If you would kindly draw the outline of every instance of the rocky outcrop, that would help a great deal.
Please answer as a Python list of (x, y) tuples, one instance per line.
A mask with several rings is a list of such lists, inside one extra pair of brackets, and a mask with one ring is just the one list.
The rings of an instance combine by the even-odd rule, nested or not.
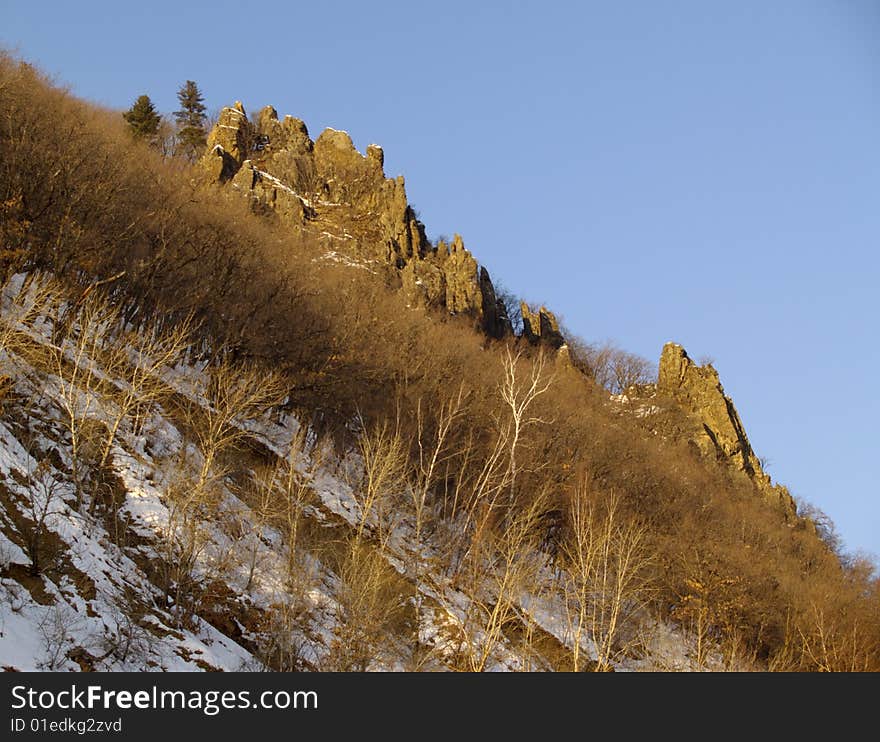
[(451, 244), (447, 245), (441, 240), (438, 244), (436, 252), (436, 258), (446, 277), (446, 288), (445, 305), (450, 312), (456, 314), (465, 313), (477, 307), (482, 314), (482, 302), (478, 280), (478, 266), (477, 262), (466, 248), (460, 235), (456, 234)]
[(523, 324), (523, 334), (529, 342), (537, 344), (539, 343), (547, 345), (557, 350), (565, 346), (565, 340), (560, 331), (558, 322), (554, 314), (543, 306), (534, 312), (526, 302), (521, 302), (520, 306)]
[(473, 316), (487, 335), (499, 339), (511, 334), (511, 325), (503, 304), (496, 296), (488, 271), (480, 266), (472, 255), (465, 247), (461, 236), (456, 234), (449, 245), (441, 239), (433, 250), (421, 256), (414, 256), (406, 262), (400, 272), (403, 288), (409, 304), (416, 306), (443, 306), (452, 314), (463, 314)]
[(429, 248), (423, 225), (417, 219), (407, 200), (404, 178), (400, 176), (394, 179), (386, 178), (383, 171), (384, 153), (379, 145), (369, 145), (366, 155), (361, 155), (355, 148), (349, 135), (343, 131), (326, 129), (314, 143), (314, 164), (317, 181), (316, 188), (320, 191), (322, 200), (330, 204), (347, 205), (359, 215), (372, 215), (385, 251), (385, 258), (400, 265), (411, 258), (423, 258)]
[(764, 473), (760, 462), (750, 445), (743, 424), (731, 399), (725, 394), (717, 372), (711, 364), (700, 366), (691, 360), (682, 346), (674, 343), (666, 343), (660, 358), (656, 391), (661, 395), (673, 399), (696, 424), (691, 440), (704, 456), (715, 457), (751, 478), (763, 496), (793, 517), (797, 509), (786, 487), (772, 484), (771, 478)]
[(384, 173), (384, 151), (373, 143), (361, 155), (346, 132), (328, 128), (313, 142), (303, 121), (289, 116), (280, 121), (274, 107), (264, 107), (251, 124), (240, 102), (224, 110), (209, 137), (209, 145), (201, 161), (208, 178), (219, 183), (227, 183), (249, 197), (256, 211), (276, 214), (284, 223), (303, 227), (335, 241), (334, 251), (342, 247), (355, 257), (385, 264), (396, 273), (411, 306), (445, 308), (450, 314), (471, 316), (489, 336), (500, 338), (510, 333), (510, 322), (502, 303), (497, 299), (488, 271), (478, 265), (458, 234), (450, 245), (441, 241), (433, 247), (426, 237), (425, 229), (408, 202), (403, 177), (387, 178)]
[(202, 163), (212, 177), (224, 182), (232, 178), (247, 156), (250, 148), (252, 129), (241, 102), (237, 101), (233, 107), (226, 107), (222, 109), (216, 125), (212, 129), (207, 140), (207, 153), (202, 159)]
[(231, 181), (231, 186), (246, 194), (252, 199), (254, 210), (275, 213), (284, 224), (301, 225), (314, 213), (309, 202), (273, 176), (256, 168), (251, 160), (245, 160)]
[(479, 277), (480, 294), (482, 299), (483, 325), (486, 332), (492, 337), (499, 339), (511, 334), (511, 322), (504, 303), (496, 294), (488, 272), (485, 268), (481, 266)]

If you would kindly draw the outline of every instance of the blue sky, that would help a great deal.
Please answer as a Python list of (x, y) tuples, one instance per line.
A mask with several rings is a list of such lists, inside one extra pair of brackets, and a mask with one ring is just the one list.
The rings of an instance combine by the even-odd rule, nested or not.
[(681, 342), (693, 357), (712, 356), (758, 453), (771, 460), (770, 475), (832, 515), (849, 547), (880, 553), (878, 353), (880, 197), (880, 4), (870, 0), (740, 0), (734, 3), (678, 2), (462, 2), (285, 3), (51, 2), (0, 0), (0, 42), (57, 77), (80, 96), (122, 109), (146, 92), (165, 113), (175, 109), (175, 91), (185, 79), (197, 80), (211, 109), (242, 99), (249, 110), (267, 104), (304, 119), (315, 137), (326, 125), (348, 130), (361, 151), (372, 141), (385, 146), (387, 174), (405, 174), (409, 195), (432, 236), (457, 232), (498, 281), (532, 301), (544, 301), (578, 334), (589, 340), (611, 339), (655, 361), (666, 340)]

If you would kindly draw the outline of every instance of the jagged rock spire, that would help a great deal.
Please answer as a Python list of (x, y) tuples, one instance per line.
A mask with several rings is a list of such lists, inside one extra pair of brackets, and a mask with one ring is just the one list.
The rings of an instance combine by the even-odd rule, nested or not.
[(771, 479), (764, 471), (748, 440), (744, 427), (732, 400), (725, 393), (716, 370), (711, 364), (701, 366), (693, 362), (681, 345), (670, 342), (663, 347), (658, 368), (657, 392), (675, 400), (685, 412), (699, 421), (700, 428), (693, 440), (703, 455), (712, 456), (728, 463), (751, 478), (765, 497), (793, 517), (797, 510), (786, 487), (772, 484)]

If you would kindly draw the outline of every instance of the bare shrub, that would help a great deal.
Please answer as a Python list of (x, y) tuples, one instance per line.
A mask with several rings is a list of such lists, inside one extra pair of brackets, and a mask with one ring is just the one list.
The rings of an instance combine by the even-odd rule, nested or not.
[(107, 429), (106, 437), (101, 445), (99, 467), (106, 466), (122, 422), (129, 419), (136, 431), (143, 423), (143, 417), (157, 403), (169, 396), (170, 392), (162, 374), (165, 369), (172, 367), (178, 362), (189, 345), (194, 332), (192, 323), (186, 318), (166, 331), (161, 331), (154, 325), (118, 333), (113, 339), (113, 343), (104, 360), (103, 371), (112, 381), (112, 386), (107, 395), (113, 406)]
[(381, 543), (387, 535), (387, 506), (391, 499), (400, 495), (406, 483), (408, 449), (399, 431), (391, 428), (388, 423), (381, 423), (359, 436), (357, 448), (362, 464), (359, 477), (353, 483), (353, 493), (359, 505), (356, 538), (362, 539), (371, 522), (375, 523), (374, 533)]
[(86, 481), (89, 471), (84, 465), (86, 448), (94, 442), (95, 426), (91, 423), (100, 411), (100, 388), (103, 378), (103, 361), (110, 352), (112, 329), (119, 319), (118, 311), (104, 298), (96, 293), (88, 293), (79, 305), (58, 305), (53, 321), (53, 341), (42, 346), (48, 354), (48, 364), (57, 379), (56, 399), (62, 411), (62, 421), (67, 433), (71, 456), (72, 477), (76, 493), (77, 509), (81, 511), (86, 491)]
[(626, 656), (638, 640), (638, 623), (643, 616), (649, 595), (646, 570), (649, 560), (645, 547), (646, 535), (644, 527), (625, 519), (620, 511), (617, 495), (611, 493), (604, 502), (597, 503), (585, 482), (574, 492), (569, 510), (568, 537), (563, 540), (560, 552), (561, 586), (571, 638), (572, 666), (576, 673), (586, 665), (581, 655), (585, 641), (596, 657), (593, 667), (600, 672), (611, 669), (616, 661)]
[(48, 460), (44, 458), (28, 471), (27, 479), (29, 491), (23, 502), (24, 520), (12, 516), (18, 522), (17, 527), (23, 538), (24, 549), (30, 561), (30, 573), (35, 576), (41, 574), (48, 564), (52, 562), (58, 551), (55, 541), (51, 535), (50, 527), (54, 519), (68, 514), (68, 509), (64, 501), (64, 485), (56, 476)]
[(48, 608), (37, 624), (37, 628), (42, 642), (42, 655), (37, 665), (41, 670), (56, 671), (63, 669), (68, 661), (67, 653), (76, 646), (73, 634), (82, 626), (83, 621), (74, 610), (64, 602), (57, 602)]
[(334, 641), (325, 662), (325, 670), (366, 672), (376, 662), (389, 661), (388, 636), (403, 634), (407, 595), (396, 573), (377, 548), (354, 535), (348, 542), (338, 569), (339, 584), (336, 596), (339, 608), (339, 623)]
[(570, 354), (574, 365), (612, 394), (621, 394), (631, 387), (652, 381), (655, 375), (653, 363), (642, 357), (626, 351), (609, 341), (599, 344), (589, 344), (572, 337), (569, 341)]
[[(540, 493), (524, 503), (522, 508), (511, 511), (502, 527), (494, 529), (481, 522), (476, 529), (477, 537), (472, 543), (464, 567), (457, 583), (468, 598), (458, 646), (458, 669), (481, 672), (488, 668), (505, 640), (506, 635), (514, 626), (518, 629), (529, 627), (529, 619), (525, 616), (520, 603), (522, 596), (537, 589), (538, 577), (546, 558), (539, 548), (547, 502), (546, 493)], [(488, 509), (484, 509), (482, 518), (488, 518)]]
[[(286, 388), (282, 377), (253, 365), (237, 363), (224, 359), (207, 369), (207, 383), (205, 389), (197, 389), (197, 394), (204, 394), (204, 398), (190, 398), (186, 406), (187, 423), (197, 442), (203, 460), (197, 476), (196, 489), (202, 488), (211, 480), (212, 470), (220, 456), (249, 436), (248, 425), (260, 418), (283, 401), (286, 395)], [(217, 476), (222, 472), (214, 472), (213, 476)]]

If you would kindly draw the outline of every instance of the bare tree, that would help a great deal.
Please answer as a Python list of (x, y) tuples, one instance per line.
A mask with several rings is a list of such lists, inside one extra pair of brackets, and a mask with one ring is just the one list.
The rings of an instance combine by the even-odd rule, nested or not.
[(139, 427), (141, 415), (170, 392), (162, 375), (163, 368), (174, 366), (189, 345), (193, 330), (192, 320), (183, 319), (166, 332), (158, 330), (155, 326), (122, 333), (114, 339), (113, 347), (106, 357), (105, 372), (114, 383), (110, 396), (114, 408), (108, 421), (107, 434), (101, 446), (99, 467), (106, 466), (122, 421), (134, 417), (135, 428)]
[(306, 615), (306, 607), (303, 601), (285, 601), (271, 605), (264, 615), (258, 635), (256, 654), (261, 663), (258, 669), (279, 672), (294, 672), (304, 668), (304, 650), (307, 640), (302, 628)]
[(570, 355), (575, 366), (612, 394), (621, 394), (631, 387), (651, 381), (654, 375), (654, 368), (650, 361), (638, 355), (625, 351), (610, 341), (598, 344), (589, 344), (577, 338), (569, 338)]
[(742, 597), (740, 591), (742, 580), (740, 576), (728, 574), (712, 559), (698, 549), (682, 553), (678, 559), (679, 569), (684, 581), (676, 589), (678, 600), (672, 612), (673, 617), (680, 622), (687, 636), (693, 644), (692, 664), (698, 669), (706, 668), (714, 651), (719, 651), (724, 640), (737, 631), (737, 615), (741, 608)]
[(25, 352), (33, 345), (26, 333), (34, 328), (42, 318), (55, 316), (61, 303), (62, 290), (56, 281), (43, 275), (32, 275), (17, 283), (13, 282), (12, 278), (8, 279), (0, 291), (0, 299), (2, 306), (0, 313), (0, 349), (11, 355)]
[(416, 445), (417, 459), (413, 468), (409, 489), (414, 518), (414, 531), (413, 538), (418, 550), (417, 563), (421, 561), (421, 549), (426, 516), (426, 508), (429, 496), (443, 475), (445, 464), (454, 458), (454, 453), (449, 451), (449, 442), (453, 428), (462, 416), (462, 406), (464, 395), (464, 386), (460, 385), (456, 393), (440, 403), (440, 407), (436, 414), (436, 423), (432, 432), (428, 432), (421, 398), (417, 406), (417, 422)]
[[(300, 587), (302, 567), (300, 556), (302, 524), (306, 505), (313, 496), (314, 478), (323, 466), (325, 449), (324, 441), (311, 438), (306, 427), (300, 427), (290, 442), (287, 455), (276, 459), (272, 465), (258, 472), (253, 482), (253, 495), (248, 499), (258, 532), (265, 524), (280, 529), (286, 545), (286, 562), (288, 582), (291, 592)], [(248, 588), (251, 582), (255, 565), (252, 560), (249, 572)]]
[(503, 361), (503, 377), (500, 387), (500, 394), (505, 407), (505, 411), (509, 416), (504, 424), (503, 436), (506, 442), (508, 504), (512, 505), (516, 500), (516, 482), (519, 469), (517, 454), (526, 430), (531, 426), (547, 422), (539, 417), (533, 416), (529, 411), (537, 399), (549, 390), (553, 382), (553, 376), (546, 374), (546, 357), (542, 349), (531, 363), (527, 374), (524, 379), (520, 371), (520, 362), (524, 351), (511, 352), (510, 346), (506, 346)]
[(572, 664), (575, 671), (583, 669), (582, 651), (585, 639), (596, 655), (595, 670), (607, 671), (617, 659), (626, 655), (629, 646), (628, 641), (636, 636), (633, 624), (645, 606), (647, 594), (646, 570), (649, 560), (644, 550), (645, 528), (621, 518), (618, 498), (612, 492), (601, 512), (590, 500), (587, 488), (583, 485), (575, 491), (569, 511), (569, 537), (563, 541), (560, 554), (563, 570), (561, 579), (572, 646)]
[(408, 449), (398, 429), (391, 428), (386, 421), (364, 432), (358, 439), (358, 450), (362, 465), (359, 479), (354, 482), (353, 493), (359, 505), (358, 521), (356, 528), (356, 538), (361, 540), (371, 520), (375, 520), (377, 527), (376, 532), (381, 542), (387, 525), (385, 521), (385, 507), (387, 502), (402, 491), (406, 483)]
[(37, 629), (42, 639), (43, 647), (43, 655), (37, 666), (42, 669), (50, 671), (57, 671), (63, 668), (68, 660), (68, 652), (76, 646), (72, 634), (82, 628), (85, 620), (64, 601), (60, 599), (49, 607), (37, 623)]
[[(507, 346), (502, 359), (503, 374), (498, 390), (502, 403), (501, 412), (494, 417), (491, 443), (488, 448), (481, 448), (471, 439), (456, 456), (455, 464), (458, 469), (451, 510), (453, 518), (460, 507), (464, 507), (466, 517), (459, 530), (458, 542), (466, 545), (460, 549), (457, 542), (449, 545), (460, 553), (450, 557), (450, 567), (454, 574), (474, 548), (484, 541), (486, 529), (491, 528), (502, 512), (510, 512), (515, 508), (517, 500), (517, 478), (523, 469), (519, 456), (527, 431), (533, 426), (549, 422), (530, 412), (537, 399), (550, 389), (555, 376), (547, 373), (547, 360), (541, 350), (534, 360), (527, 360), (522, 350), (515, 353)], [(528, 371), (522, 368), (528, 364)]]
[(464, 395), (463, 383), (458, 390), (440, 403), (439, 409), (433, 417), (433, 425), (428, 425), (422, 399), (417, 402), (415, 456), (406, 487), (410, 496), (413, 520), (413, 530), (411, 540), (413, 551), (406, 563), (407, 574), (413, 583), (413, 606), (415, 614), (412, 662), (416, 669), (430, 658), (430, 652), (424, 653), (420, 651), (424, 596), (422, 588), (427, 568), (425, 549), (426, 529), (429, 517), (429, 499), (441, 480), (445, 480), (446, 465), (456, 458), (456, 452), (450, 450), (451, 439), (454, 428), (461, 418)]
[[(463, 586), (468, 601), (462, 627), (459, 651), (465, 670), (480, 672), (487, 668), (512, 626), (529, 631), (530, 619), (521, 608), (521, 599), (524, 594), (537, 591), (538, 577), (547, 557), (538, 549), (543, 533), (542, 526), (548, 502), (546, 492), (540, 492), (521, 507), (511, 512), (503, 528), (493, 529), (485, 525), (477, 529), (478, 539), (469, 550)], [(483, 509), (483, 517), (488, 519), (489, 509)]]
[(817, 506), (803, 499), (798, 499), (798, 515), (802, 518), (806, 519), (812, 524), (816, 534), (829, 550), (839, 558), (844, 557), (843, 541), (831, 517)]
[(162, 535), (159, 568), (161, 579), (160, 585), (166, 594), (169, 609), (179, 625), (186, 624), (195, 610), (202, 588), (203, 576), (197, 575), (197, 567), (204, 556), (211, 541), (209, 513), (215, 510), (220, 498), (220, 490), (209, 483), (199, 481), (188, 451), (182, 450), (174, 462), (168, 462), (164, 468), (164, 502), (167, 508), (167, 516)]
[(813, 602), (804, 621), (797, 628), (803, 661), (807, 667), (823, 672), (865, 672), (870, 669), (872, 658), (879, 648), (870, 642), (864, 629), (857, 618), (846, 619), (845, 615), (833, 615), (831, 611)]
[(28, 494), (24, 501), (24, 512), (27, 520), (18, 524), (18, 529), (23, 537), (23, 546), (31, 562), (30, 571), (32, 575), (37, 576), (44, 570), (47, 553), (47, 539), (51, 523), (56, 517), (67, 515), (68, 511), (63, 499), (63, 486), (61, 481), (55, 477), (48, 459), (43, 459), (28, 472)]
[(129, 584), (125, 584), (119, 594), (106, 596), (105, 602), (110, 608), (101, 615), (103, 630), (93, 641), (94, 650), (100, 653), (95, 660), (96, 665), (106, 662), (107, 669), (113, 669), (114, 662), (126, 669), (146, 670), (148, 661), (158, 639), (143, 623), (143, 618), (147, 611), (144, 596)]
[(326, 662), (327, 668), (338, 671), (367, 671), (375, 660), (382, 660), (385, 637), (396, 632), (402, 626), (406, 608), (407, 591), (398, 575), (388, 563), (379, 548), (354, 535), (348, 541), (338, 569), (339, 582), (336, 596), (339, 608), (339, 624), (336, 630), (336, 637)]
[(207, 370), (208, 377), (206, 386), (203, 397), (190, 398), (186, 408), (188, 425), (193, 432), (202, 455), (202, 463), (197, 478), (196, 488), (202, 488), (210, 480), (212, 469), (220, 455), (242, 441), (249, 435), (248, 425), (282, 402), (286, 395), (286, 387), (282, 376), (253, 365), (234, 363), (224, 359)]
[(56, 378), (56, 400), (62, 411), (62, 422), (68, 434), (70, 445), (72, 477), (76, 493), (77, 509), (82, 510), (87, 469), (84, 455), (86, 447), (93, 442), (96, 431), (94, 420), (100, 412), (100, 388), (103, 378), (102, 362), (109, 351), (110, 331), (119, 319), (118, 311), (105, 299), (93, 291), (77, 306), (66, 307), (59, 305), (54, 321), (53, 341), (42, 346), (48, 354), (49, 365)]
[(522, 299), (502, 285), (497, 282), (494, 287), (496, 299), (503, 307), (511, 324), (511, 328), (515, 336), (521, 335), (523, 330), (522, 305)]

